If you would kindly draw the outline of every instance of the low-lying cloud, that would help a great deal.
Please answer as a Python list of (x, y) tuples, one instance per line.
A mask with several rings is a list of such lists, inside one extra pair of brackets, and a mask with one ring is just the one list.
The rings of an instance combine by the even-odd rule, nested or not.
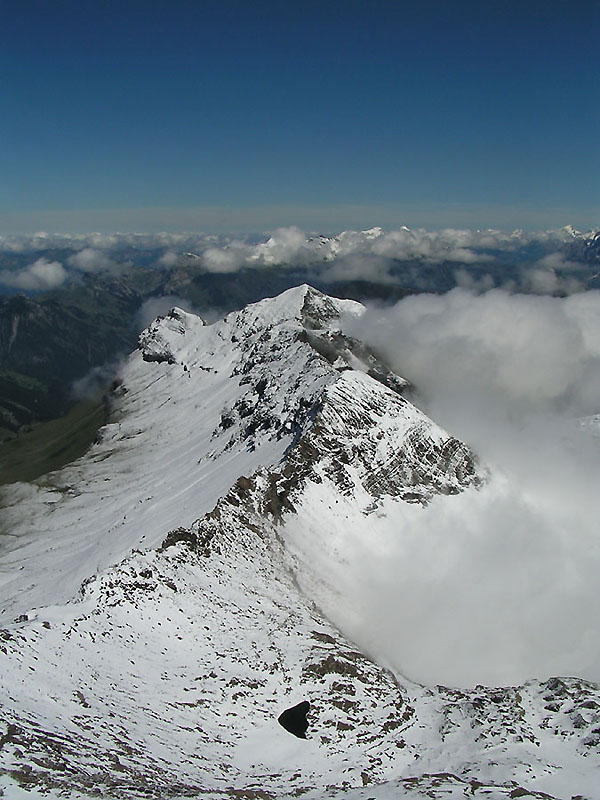
[[(363, 231), (345, 231), (335, 236), (307, 235), (296, 227), (276, 229), (265, 241), (253, 244), (240, 240), (236, 240), (208, 248), (203, 254), (204, 266), (210, 271), (220, 272), (237, 270), (241, 267), (281, 265), (293, 266), (324, 265), (334, 262), (338, 264), (347, 262), (351, 265), (362, 262), (364, 271), (369, 272), (368, 264), (374, 265), (377, 272), (391, 260), (421, 259), (430, 263), (449, 261), (460, 263), (482, 263), (494, 261), (493, 257), (482, 250), (490, 242), (490, 234), (483, 237), (472, 231), (447, 230), (434, 232), (404, 228), (396, 231), (385, 232), (380, 228)], [(506, 241), (503, 235), (499, 241), (506, 247)], [(480, 253), (469, 248), (480, 247)]]
[(119, 267), (104, 251), (89, 247), (86, 247), (69, 257), (67, 260), (68, 265), (83, 272), (115, 271)]
[[(585, 282), (592, 272), (583, 270), (586, 236), (569, 227), (541, 232), (451, 229), (433, 230), (401, 228), (385, 231), (378, 227), (361, 231), (348, 230), (332, 235), (305, 232), (294, 226), (279, 228), (263, 236), (243, 236), (190, 233), (137, 234), (133, 233), (59, 235), (42, 232), (26, 237), (0, 236), (0, 254), (33, 254), (55, 249), (71, 251), (64, 259), (66, 267), (76, 273), (116, 271), (140, 265), (169, 270), (181, 265), (194, 265), (204, 272), (226, 274), (244, 269), (263, 268), (304, 270), (306, 277), (326, 284), (340, 281), (363, 280), (385, 283), (407, 283), (408, 288), (432, 290), (446, 289), (456, 285), (481, 291), (494, 286), (535, 293), (573, 293), (589, 287)], [(442, 287), (436, 277), (438, 269)]]
[(369, 340), (416, 388), (415, 401), (448, 430), (469, 444), (491, 471), (488, 483), (480, 489), (434, 499), (426, 509), (390, 503), (388, 521), (372, 518), (377, 540), (349, 532), (345, 556), (348, 561), (348, 608), (335, 611), (337, 621), (356, 641), (412, 679), (456, 685), (511, 684), (554, 674), (576, 675), (600, 681), (600, 635), (596, 618), (600, 602), (600, 549), (599, 442), (578, 424), (579, 417), (600, 412), (600, 291), (561, 298), (512, 295), (497, 290), (480, 295), (458, 289), (446, 295), (409, 297), (388, 310), (373, 308), (347, 326), (353, 334)]
[[(496, 286), (509, 290), (541, 294), (572, 294), (588, 288), (587, 282), (591, 275), (583, 263), (571, 257), (584, 237), (569, 227), (553, 231), (529, 233), (522, 231), (507, 233), (495, 230), (480, 231), (453, 229), (436, 231), (402, 228), (387, 232), (379, 228), (362, 231), (346, 231), (334, 236), (308, 235), (292, 227), (275, 230), (265, 241), (255, 243), (242, 240), (219, 241), (203, 250), (199, 248), (202, 265), (207, 271), (221, 273), (259, 267), (304, 268), (317, 280), (327, 283), (358, 280), (392, 284), (397, 283), (420, 289), (448, 288), (453, 284), (477, 291), (485, 291)], [(411, 264), (409, 273), (398, 266)]]
[(304, 269), (317, 280), (327, 283), (358, 280), (392, 284), (405, 282), (410, 288), (429, 289), (450, 288), (451, 283), (480, 292), (498, 286), (509, 290), (543, 294), (570, 294), (588, 288), (584, 265), (570, 256), (584, 238), (570, 228), (538, 233), (446, 229), (438, 231), (402, 228), (387, 232), (379, 228), (362, 231), (345, 231), (334, 236), (308, 235), (294, 227), (276, 229), (265, 241), (251, 242), (241, 239), (221, 240), (203, 249), (198, 247), (202, 266), (207, 272), (225, 273), (252, 268)]
[(81, 251), (87, 248), (108, 253), (115, 253), (125, 250), (173, 250), (177, 252), (193, 251), (197, 248), (202, 250), (217, 243), (227, 243), (232, 237), (201, 233), (175, 233), (161, 232), (149, 234), (115, 232), (115, 233), (58, 234), (41, 231), (30, 235), (0, 235), (0, 252), (20, 253), (53, 249), (71, 249), (75, 251)]
[(67, 272), (59, 261), (50, 261), (42, 257), (23, 269), (14, 271), (6, 270), (0, 271), (0, 284), (26, 291), (43, 291), (56, 288), (64, 283), (67, 278)]
[(90, 399), (96, 400), (103, 394), (107, 392), (112, 382), (118, 378), (122, 362), (125, 356), (106, 362), (89, 370), (86, 374), (74, 381), (71, 386), (71, 395), (74, 400), (79, 401)]
[(406, 377), (413, 381), (430, 407), (437, 407), (443, 398), (482, 396), (492, 405), (501, 400), (505, 408), (525, 407), (530, 410), (562, 411), (575, 415), (592, 413), (600, 407), (600, 291), (591, 291), (564, 298), (513, 294), (500, 290), (477, 294), (458, 288), (443, 295), (422, 294), (410, 296), (388, 309), (371, 308), (361, 318), (348, 322), (355, 334), (370, 341)]

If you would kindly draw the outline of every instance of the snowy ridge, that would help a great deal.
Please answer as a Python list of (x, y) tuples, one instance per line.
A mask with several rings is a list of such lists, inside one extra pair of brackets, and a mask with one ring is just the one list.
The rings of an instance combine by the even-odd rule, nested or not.
[[(599, 797), (600, 695), (597, 687), (575, 678), (531, 682), (524, 687), (465, 691), (419, 686), (373, 662), (332, 625), (337, 602), (351, 601), (351, 587), (344, 585), (344, 551), (351, 531), (366, 535), (387, 520), (396, 525), (404, 513), (418, 514), (433, 499), (476, 489), (487, 476), (467, 447), (437, 426), (399, 394), (406, 385), (358, 343), (335, 330), (339, 313), (360, 313), (359, 305), (326, 297), (304, 285), (208, 326), (178, 310), (149, 327), (124, 371), (117, 404), (118, 417), (84, 458), (35, 487), (17, 486), (22, 497), (3, 512), (19, 536), (2, 554), (4, 629), (0, 634), (2, 718), (0, 764), (7, 798), (18, 797), (28, 789), (50, 796), (92, 797), (322, 798), (461, 797)], [(279, 713), (304, 699), (310, 702), (308, 739), (296, 739), (276, 723)]]
[[(177, 310), (152, 325), (141, 336), (141, 349), (133, 353), (124, 369), (122, 384), (117, 390), (115, 421), (101, 429), (101, 439), (82, 460), (33, 484), (18, 484), (0, 492), (4, 525), (12, 534), (0, 557), (0, 620), (12, 618), (34, 606), (67, 600), (76, 595), (82, 580), (125, 557), (133, 548), (158, 546), (168, 529), (192, 523), (198, 516), (210, 510), (241, 474), (249, 474), (259, 466), (278, 463), (294, 437), (294, 431), (325, 386), (339, 375), (307, 342), (301, 316), (308, 287), (299, 287), (275, 299), (276, 309), (266, 300), (208, 327), (196, 317)], [(356, 312), (358, 303), (322, 299), (324, 321), (335, 307)]]

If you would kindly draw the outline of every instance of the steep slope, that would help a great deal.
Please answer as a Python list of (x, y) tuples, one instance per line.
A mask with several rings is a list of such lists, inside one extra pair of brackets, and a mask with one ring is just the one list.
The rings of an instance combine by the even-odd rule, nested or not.
[[(182, 797), (280, 797), (517, 796), (597, 797), (600, 693), (593, 685), (574, 679), (533, 682), (518, 689), (477, 689), (471, 692), (418, 686), (375, 663), (348, 641), (320, 610), (352, 598), (343, 583), (345, 534), (405, 508), (418, 515), (433, 498), (476, 489), (486, 477), (467, 447), (443, 431), (401, 396), (405, 381), (387, 371), (363, 346), (337, 332), (339, 313), (361, 313), (358, 304), (333, 300), (304, 286), (249, 307), (211, 327), (177, 309), (148, 328), (124, 370), (116, 420), (85, 457), (40, 485), (11, 487), (13, 502), (3, 513), (14, 539), (1, 553), (5, 623), (0, 649), (3, 732), (0, 753), (7, 798), (29, 789), (51, 796)], [(284, 709), (309, 701), (307, 740), (294, 738), (276, 722)]]

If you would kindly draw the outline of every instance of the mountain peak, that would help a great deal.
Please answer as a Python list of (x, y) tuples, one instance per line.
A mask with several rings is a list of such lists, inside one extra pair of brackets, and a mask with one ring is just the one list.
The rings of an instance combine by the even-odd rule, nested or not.
[(577, 237), (581, 236), (581, 232), (574, 228), (574, 226), (568, 223), (559, 230), (564, 233), (573, 237)]
[(178, 341), (188, 332), (193, 332), (196, 328), (205, 326), (204, 320), (197, 315), (185, 311), (178, 307), (173, 307), (166, 315), (157, 317), (147, 328), (142, 331), (139, 337), (139, 346), (145, 361), (175, 363), (177, 359), (175, 353)]
[(287, 290), (277, 296), (264, 299), (249, 305), (236, 314), (230, 315), (227, 319), (234, 317), (243, 324), (258, 325), (275, 325), (288, 322), (299, 322), (302, 326), (316, 329), (325, 328), (344, 314), (361, 315), (365, 306), (355, 301), (332, 298), (306, 283)]

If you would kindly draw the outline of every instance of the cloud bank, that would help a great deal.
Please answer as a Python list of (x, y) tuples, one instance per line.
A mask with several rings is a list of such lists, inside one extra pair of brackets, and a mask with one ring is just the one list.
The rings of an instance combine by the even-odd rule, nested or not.
[[(592, 275), (588, 234), (581, 234), (570, 227), (542, 232), (447, 229), (432, 231), (402, 227), (387, 232), (377, 227), (362, 231), (345, 231), (335, 235), (308, 234), (294, 226), (276, 229), (264, 237), (185, 233), (136, 234), (132, 233), (56, 235), (43, 232), (23, 237), (0, 236), (0, 255), (21, 256), (58, 250), (67, 252), (63, 259), (66, 270), (74, 274), (123, 271), (134, 265), (170, 271), (180, 265), (211, 273), (224, 274), (257, 268), (303, 271), (306, 278), (325, 283), (359, 280), (401, 285), (420, 290), (445, 290), (456, 285), (482, 292), (495, 286), (534, 293), (573, 293), (589, 287), (586, 282)], [(27, 278), (11, 278), (9, 274), (3, 283), (13, 286), (16, 279), (27, 285)]]
[(593, 413), (600, 404), (600, 291), (591, 291), (564, 298), (513, 294), (497, 289), (480, 295), (458, 288), (443, 295), (412, 295), (388, 309), (371, 308), (361, 319), (348, 322), (355, 334), (367, 339), (395, 365), (403, 375), (413, 381), (429, 405), (438, 405), (440, 395), (447, 397), (483, 396), (493, 406), (496, 398), (502, 399), (505, 407), (524, 406), (528, 409), (563, 410), (574, 415)]
[(480, 295), (458, 289), (443, 296), (424, 295), (406, 298), (389, 310), (370, 308), (361, 319), (347, 323), (350, 332), (371, 342), (417, 389), (416, 402), (448, 430), (468, 443), (490, 469), (490, 481), (480, 490), (435, 499), (425, 510), (389, 502), (389, 518), (372, 522), (377, 537), (349, 531), (346, 553), (348, 561), (347, 608), (330, 610), (339, 625), (376, 656), (416, 680), (462, 686), (511, 684), (559, 673), (600, 680), (600, 632), (596, 621), (600, 602), (600, 553), (598, 476), (600, 472), (600, 443), (576, 422), (581, 415), (600, 412), (600, 291), (560, 298), (513, 295), (497, 290)]
[(276, 229), (264, 242), (252, 243), (240, 239), (217, 243), (203, 251), (203, 263), (207, 270), (218, 272), (234, 271), (242, 267), (280, 265), (296, 266), (326, 264), (343, 260), (381, 262), (380, 266), (389, 266), (389, 261), (419, 260), (430, 265), (447, 262), (459, 264), (479, 264), (492, 263), (502, 254), (511, 254), (534, 246), (551, 249), (535, 264), (539, 269), (574, 268), (578, 263), (569, 261), (559, 248), (572, 243), (583, 235), (568, 227), (559, 230), (543, 232), (526, 232), (519, 230), (510, 233), (494, 230), (480, 231), (453, 229), (430, 231), (405, 227), (387, 232), (379, 228), (362, 231), (345, 231), (334, 236), (308, 235), (293, 227)]
[(118, 268), (114, 261), (104, 251), (90, 247), (86, 247), (74, 254), (67, 259), (67, 263), (72, 267), (83, 272), (113, 271)]

